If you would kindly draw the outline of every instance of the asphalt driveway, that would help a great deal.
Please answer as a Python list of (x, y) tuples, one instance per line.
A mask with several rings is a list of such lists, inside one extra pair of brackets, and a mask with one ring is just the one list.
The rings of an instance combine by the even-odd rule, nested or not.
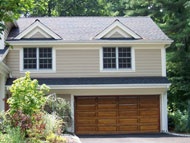
[(126, 135), (115, 135), (97, 136), (79, 136), (82, 143), (190, 143), (190, 137), (184, 137), (171, 135), (165, 134), (130, 134)]

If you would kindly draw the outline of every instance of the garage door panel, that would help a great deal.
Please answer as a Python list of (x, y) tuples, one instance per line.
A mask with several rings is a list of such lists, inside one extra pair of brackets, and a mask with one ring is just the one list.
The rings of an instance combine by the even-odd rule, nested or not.
[(88, 105), (93, 104), (96, 102), (96, 98), (95, 97), (89, 98), (90, 97), (86, 97), (84, 98), (80, 98), (77, 100), (77, 104), (81, 104), (79, 105), (84, 104), (90, 104)]
[(114, 132), (112, 131), (116, 132), (117, 128), (118, 127), (110, 126), (98, 126), (98, 131), (101, 131), (99, 132), (104, 131), (109, 131)]
[(129, 125), (133, 124), (134, 125), (138, 124), (138, 119), (136, 118), (132, 118), (134, 119), (118, 119), (118, 123), (121, 125)]
[(96, 120), (94, 119), (81, 119), (77, 120), (77, 123), (83, 125), (83, 126), (86, 125), (87, 126), (96, 124)]
[(117, 98), (115, 97), (98, 97), (98, 104), (116, 104), (117, 102)]
[(77, 134), (105, 134), (136, 133), (160, 132), (160, 109), (159, 96), (157, 95), (145, 96), (147, 95), (141, 96), (136, 95), (134, 96), (100, 96), (86, 97), (79, 96), (81, 97), (75, 97), (75, 129)]
[(80, 111), (95, 111), (96, 107), (96, 105), (77, 105), (77, 110)]
[(159, 113), (159, 111), (155, 110), (150, 111), (148, 110), (144, 110), (140, 111), (140, 116), (142, 116), (147, 115), (145, 116), (151, 115), (149, 116), (153, 115), (156, 115), (156, 117)]
[[(109, 118), (111, 119), (98, 119), (98, 124), (109, 125), (116, 124), (117, 123), (116, 119), (115, 119)], [(102, 118), (103, 118), (103, 117), (102, 116)]]
[(155, 125), (141, 125), (140, 128), (141, 131), (158, 131), (160, 129)]
[(119, 104), (136, 104), (138, 100), (138, 98), (136, 97), (120, 97), (119, 100)]
[(129, 109), (137, 110), (138, 107), (137, 104), (121, 104), (123, 105), (119, 105), (119, 109), (122, 110), (122, 109), (127, 110), (125, 109), (131, 110)]
[(150, 118), (144, 117), (143, 119), (143, 117), (139, 119), (139, 122), (142, 123), (149, 123), (154, 124), (155, 123), (159, 123), (159, 119), (156, 117), (148, 117)]
[(122, 131), (126, 133), (126, 131), (129, 132), (138, 132), (138, 126), (136, 125), (137, 126), (131, 125), (127, 126), (120, 126), (118, 127), (121, 134)]
[(107, 111), (103, 111), (105, 112), (101, 111), (99, 112), (98, 113), (98, 117), (116, 117), (117, 113), (115, 110), (114, 112), (112, 111), (113, 112), (108, 111), (106, 112)]
[(159, 106), (159, 104), (140, 104), (140, 106), (141, 110), (143, 108), (147, 108), (145, 109), (149, 108), (147, 109), (153, 108), (157, 109)]
[(118, 116), (121, 117), (134, 116), (138, 116), (138, 111), (136, 110), (122, 110), (121, 112), (120, 110)]
[(98, 107), (98, 109), (111, 110), (113, 109), (114, 111), (116, 109), (117, 105), (115, 104), (99, 104)]
[(159, 100), (160, 99), (156, 96), (143, 96), (145, 97), (140, 97), (139, 101), (140, 99), (140, 103), (149, 104), (153, 104), (153, 103), (157, 104)]
[(96, 117), (96, 112), (91, 112), (87, 111), (89, 112), (86, 111), (84, 112), (77, 112), (76, 115), (78, 117)]

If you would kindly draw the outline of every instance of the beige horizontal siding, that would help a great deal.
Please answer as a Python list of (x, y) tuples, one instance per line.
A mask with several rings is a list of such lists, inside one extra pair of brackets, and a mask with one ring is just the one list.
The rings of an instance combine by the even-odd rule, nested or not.
[(69, 89), (60, 90), (62, 89), (57, 90), (53, 90), (52, 88), (51, 92), (54, 93), (55, 93), (60, 96), (65, 98), (65, 99), (69, 101), (69, 97), (65, 96), (65, 94), (70, 95), (88, 96), (92, 96), (101, 95), (105, 96), (108, 95), (115, 95), (113, 96), (122, 95), (161, 95), (164, 91), (165, 93), (165, 88), (145, 88), (147, 89), (139, 88), (134, 89), (136, 90), (132, 89), (73, 89), (67, 90)]
[[(32, 73), (33, 78), (34, 77), (97, 77), (126, 76), (130, 77), (131, 76), (161, 76), (162, 71), (161, 66), (161, 49), (136, 49), (135, 52), (135, 63), (136, 71), (134, 72), (100, 72), (100, 66), (99, 49), (57, 49), (56, 52), (56, 72), (54, 73)], [(6, 59), (7, 64), (11, 68), (13, 77), (18, 77), (23, 75), (23, 73), (20, 73), (19, 68), (19, 50), (13, 50), (15, 49), (9, 51), (9, 53)]]

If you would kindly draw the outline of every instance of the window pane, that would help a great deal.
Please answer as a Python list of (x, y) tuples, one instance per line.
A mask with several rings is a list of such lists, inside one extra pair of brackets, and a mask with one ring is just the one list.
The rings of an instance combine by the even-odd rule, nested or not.
[(37, 67), (37, 49), (35, 48), (24, 48), (23, 51), (23, 58), (24, 56), (23, 63), (24, 61), (23, 65), (24, 67), (22, 68), (27, 69), (36, 69)]
[(42, 69), (52, 69), (52, 48), (39, 48), (39, 68)]
[(118, 67), (121, 69), (131, 68), (131, 48), (127, 48), (123, 47), (125, 48), (118, 48)]
[(106, 69), (115, 69), (116, 67), (116, 48), (103, 48), (103, 68)]

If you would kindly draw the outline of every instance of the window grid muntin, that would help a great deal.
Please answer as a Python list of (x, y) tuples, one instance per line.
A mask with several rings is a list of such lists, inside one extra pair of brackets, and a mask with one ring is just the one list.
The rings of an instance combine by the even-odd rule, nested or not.
[(39, 48), (39, 69), (52, 69), (52, 49), (50, 48)]
[(121, 69), (126, 69), (131, 68), (131, 48), (125, 47), (118, 47), (118, 68)]
[(37, 54), (36, 50), (37, 52), (36, 48), (24, 48), (23, 51), (23, 64), (24, 62), (23, 67), (25, 69), (36, 69), (37, 67), (37, 63), (36, 65), (37, 61)]
[(107, 69), (111, 69), (116, 68), (116, 49), (114, 47), (111, 47), (107, 48), (103, 48), (103, 68)]
[[(122, 69), (132, 69), (132, 48), (130, 47), (103, 47), (103, 65), (103, 69), (117, 69), (115, 70)], [(105, 48), (114, 48), (116, 52), (115, 51), (116, 55), (116, 64), (115, 68), (105, 68), (105, 67), (104, 64), (105, 65), (104, 61), (105, 57), (104, 56), (105, 56), (104, 51)], [(107, 58), (109, 58), (108, 56)]]
[[(23, 67), (24, 71), (26, 69), (41, 70), (49, 69), (53, 69), (53, 52), (52, 48), (46, 47), (48, 48), (44, 47), (46, 48), (23, 48)], [(36, 56), (35, 58), (36, 62), (37, 63), (33, 63), (33, 65), (35, 64), (35, 69), (34, 67), (32, 68), (27, 68), (25, 67), (30, 67), (26, 65), (26, 60), (31, 59), (35, 59), (33, 58), (25, 58), (31, 53), (25, 53), (26, 50), (31, 51), (31, 49), (35, 49)], [(40, 59), (42, 62), (42, 60), (45, 61), (43, 60), (47, 61), (45, 63), (43, 62), (43, 65), (45, 65), (44, 67), (40, 67)], [(39, 52), (43, 50), (48, 51), (47, 53), (49, 54), (44, 54), (43, 52)], [(41, 56), (46, 56), (44, 57), (39, 57)], [(51, 57), (48, 57), (49, 56)], [(31, 63), (32, 65), (32, 62)]]

